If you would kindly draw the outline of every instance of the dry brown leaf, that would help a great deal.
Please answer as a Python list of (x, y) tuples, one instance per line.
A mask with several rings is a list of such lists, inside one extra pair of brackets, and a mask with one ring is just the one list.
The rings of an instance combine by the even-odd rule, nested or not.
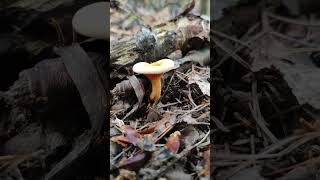
[(119, 144), (125, 147), (127, 147), (129, 143), (130, 143), (128, 139), (122, 135), (119, 135), (111, 137), (111, 139), (110, 140)]

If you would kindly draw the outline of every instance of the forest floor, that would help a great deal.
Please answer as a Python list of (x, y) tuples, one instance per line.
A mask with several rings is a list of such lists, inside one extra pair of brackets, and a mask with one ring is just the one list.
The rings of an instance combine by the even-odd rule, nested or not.
[[(148, 108), (149, 96), (151, 89), (148, 79), (143, 75), (132, 72), (132, 66), (139, 60), (128, 63), (112, 66), (111, 81), (112, 96), (111, 103), (111, 137), (110, 158), (112, 175), (115, 179), (139, 177), (143, 179), (153, 179), (161, 177), (168, 179), (208, 179), (210, 172), (210, 124), (209, 120), (210, 114), (210, 97), (209, 40), (209, 21), (200, 16), (193, 15), (189, 13), (193, 8), (192, 1), (183, 8), (179, 7), (176, 14), (173, 8), (162, 8), (155, 10), (147, 6), (139, 7), (121, 4), (111, 10), (110, 20), (111, 24), (110, 29), (111, 50), (120, 43), (129, 44), (131, 38), (136, 38), (142, 27), (151, 27), (146, 31), (156, 37), (155, 48), (167, 48), (162, 37), (174, 40), (175, 46), (155, 57), (151, 55), (152, 59), (144, 58), (148, 62), (153, 62), (166, 58), (172, 59), (175, 63), (174, 69), (164, 74), (162, 81), (162, 94), (154, 108)], [(184, 36), (181, 40), (169, 37), (171, 32), (175, 32), (178, 37), (182, 31)], [(127, 48), (122, 51), (131, 52)]]

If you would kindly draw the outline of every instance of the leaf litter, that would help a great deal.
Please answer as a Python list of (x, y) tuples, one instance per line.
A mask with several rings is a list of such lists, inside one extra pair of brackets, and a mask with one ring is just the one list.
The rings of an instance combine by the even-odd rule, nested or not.
[[(115, 128), (119, 131), (111, 136), (111, 147), (116, 154), (110, 155), (111, 167), (111, 178), (116, 179), (154, 179), (158, 178), (163, 179), (208, 179), (210, 176), (210, 163), (209, 159), (210, 153), (210, 124), (209, 120), (210, 114), (210, 69), (208, 68), (209, 56), (208, 46), (202, 47), (198, 50), (186, 50), (194, 53), (185, 53), (183, 49), (179, 49), (171, 54), (166, 55), (174, 58), (176, 64), (175, 69), (163, 75), (162, 82), (162, 94), (155, 107), (156, 108), (148, 108), (148, 99), (150, 92), (150, 82), (143, 76), (130, 73), (132, 65), (129, 65), (126, 71), (117, 70), (117, 75), (115, 79), (114, 87), (111, 91), (111, 128)], [(140, 8), (135, 14), (130, 11), (122, 12), (115, 9), (111, 10), (111, 39), (124, 39), (132, 36), (139, 31), (139, 24), (147, 24), (152, 27), (162, 23), (167, 23), (171, 18), (160, 21), (148, 20), (148, 18), (152, 19), (161, 13), (165, 14), (174, 12), (167, 8), (161, 10), (156, 13), (150, 13), (154, 10)], [(193, 8), (195, 1), (190, 1), (185, 10), (172, 16), (183, 19), (188, 15)], [(185, 27), (188, 33), (188, 28), (196, 28), (199, 24), (192, 21), (186, 20), (175, 28)], [(200, 43), (205, 43), (209, 39), (202, 38), (206, 34), (199, 34), (196, 46)], [(126, 17), (132, 17), (133, 15), (136, 22), (128, 26), (127, 22), (123, 21)], [(203, 54), (198, 58), (193, 54), (199, 51)], [(125, 5), (121, 4), (119, 8), (128, 9)], [(149, 12), (148, 16), (138, 14)], [(185, 58), (189, 60), (181, 60)]]

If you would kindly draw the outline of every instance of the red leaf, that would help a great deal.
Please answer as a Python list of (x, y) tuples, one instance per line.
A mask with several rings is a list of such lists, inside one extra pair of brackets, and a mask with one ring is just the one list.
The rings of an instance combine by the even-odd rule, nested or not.
[(151, 127), (149, 127), (141, 130), (137, 132), (140, 132), (138, 133), (144, 135), (153, 133), (155, 130), (155, 126)]
[(111, 141), (115, 142), (125, 147), (126, 147), (128, 146), (126, 145), (130, 143), (128, 139), (122, 135), (119, 135), (111, 137)]
[(175, 132), (171, 134), (166, 144), (166, 147), (170, 150), (175, 153), (179, 150), (180, 144), (180, 137), (181, 133), (179, 131), (175, 131)]

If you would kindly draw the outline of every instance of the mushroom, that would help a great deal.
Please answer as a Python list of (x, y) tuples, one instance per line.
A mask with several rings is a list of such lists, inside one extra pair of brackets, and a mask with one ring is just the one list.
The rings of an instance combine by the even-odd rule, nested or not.
[(164, 59), (151, 63), (142, 62), (136, 63), (133, 67), (133, 71), (140, 74), (144, 74), (150, 81), (152, 85), (152, 91), (150, 95), (150, 99), (153, 103), (154, 102), (160, 98), (161, 94), (161, 80), (162, 74), (163, 74), (173, 69), (174, 67), (174, 63), (172, 60), (168, 59)]
[(91, 37), (99, 39), (108, 39), (109, 37), (109, 28), (108, 24), (109, 18), (108, 9), (109, 11), (110, 6), (109, 2), (97, 2), (83, 7), (77, 11), (73, 17), (72, 22), (73, 29), (78, 33), (88, 37)]

